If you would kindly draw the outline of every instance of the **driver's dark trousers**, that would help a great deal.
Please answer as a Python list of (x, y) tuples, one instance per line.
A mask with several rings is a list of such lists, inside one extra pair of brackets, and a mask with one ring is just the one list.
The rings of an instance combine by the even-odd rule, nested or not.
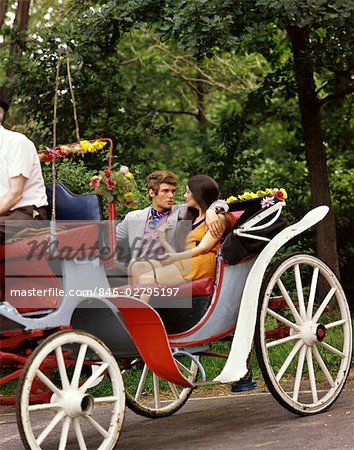
[[(47, 216), (46, 207), (24, 206), (0, 215), (0, 246), (7, 240), (12, 238), (14, 234), (25, 227), (20, 225), (18, 221), (33, 221), (28, 224), (27, 228), (35, 228), (38, 224), (38, 220), (46, 220)], [(5, 261), (0, 259), (0, 301), (6, 300), (3, 297), (5, 282)]]

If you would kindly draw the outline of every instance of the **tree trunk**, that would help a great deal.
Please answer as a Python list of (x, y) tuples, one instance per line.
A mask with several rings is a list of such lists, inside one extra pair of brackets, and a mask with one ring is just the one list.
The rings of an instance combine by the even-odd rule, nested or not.
[(30, 4), (30, 0), (19, 0), (16, 12), (14, 24), (19, 30), (23, 31), (27, 31), (28, 27), (29, 17)]
[[(30, 6), (31, 0), (18, 0), (14, 23), (14, 28), (21, 32), (25, 32), (28, 30)], [(10, 103), (12, 95), (11, 91), (9, 90), (7, 86), (0, 86), (0, 98), (4, 99)], [(6, 12), (8, 4), (8, 0), (0, 0), (0, 26), (2, 25), (1, 19), (5, 20), (4, 19)], [(14, 44), (10, 42), (10, 57), (14, 55), (18, 50), (18, 45)], [(13, 78), (13, 73), (8, 68), (6, 72), (6, 76), (9, 80)], [(3, 13), (4, 17), (1, 17)]]
[(326, 162), (326, 155), (323, 143), (320, 114), (320, 104), (316, 94), (316, 89), (314, 79), (313, 61), (309, 49), (309, 42), (310, 28), (288, 27), (287, 32), (291, 42), (293, 51), (295, 76), (297, 81), (299, 104), (304, 137), (305, 151), (310, 180), (312, 200), (312, 206), (327, 205), (330, 207), (330, 211), (324, 220), (319, 223), (317, 227), (317, 252), (319, 257), (328, 264), (338, 277), (339, 275), (339, 262), (337, 250), (335, 219), (332, 207), (329, 185), (329, 180)]
[(4, 23), (7, 10), (8, 6), (8, 0), (0, 0), (0, 29), (1, 29)]

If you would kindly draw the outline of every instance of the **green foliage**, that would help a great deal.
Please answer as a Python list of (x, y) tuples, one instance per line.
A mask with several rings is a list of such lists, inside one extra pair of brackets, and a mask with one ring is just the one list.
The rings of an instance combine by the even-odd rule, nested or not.
[[(91, 171), (87, 169), (83, 160), (80, 160), (68, 158), (64, 158), (61, 162), (57, 164), (57, 181), (63, 183), (76, 194), (83, 194), (92, 193), (92, 189), (89, 184), (92, 176), (97, 175), (96, 171)], [(46, 183), (52, 182), (52, 168), (50, 162), (42, 164), (43, 175)]]
[[(313, 61), (318, 101), (322, 111), (323, 136), (327, 153), (330, 182), (337, 223), (340, 256), (345, 280), (350, 280), (350, 260), (354, 253), (350, 229), (353, 213), (352, 196), (354, 133), (353, 97), (349, 95), (354, 72), (353, 51), (354, 3), (343, 0), (332, 2), (317, 0), (248, 0), (239, 2), (195, 0), (154, 1), (150, 0), (64, 1), (62, 6), (66, 12), (54, 5), (49, 27), (42, 26), (50, 2), (41, 0), (34, 5), (29, 38), (25, 41), (7, 25), (6, 31), (21, 48), (21, 55), (10, 56), (6, 47), (0, 54), (4, 69), (11, 67), (17, 76), (8, 81), (14, 89), (13, 116), (9, 118), (9, 125), (20, 125), (40, 148), (51, 144), (55, 71), (60, 43), (71, 47), (71, 69), (82, 138), (112, 137), (115, 144), (114, 165), (126, 164), (131, 168), (137, 181), (140, 206), (148, 205), (145, 178), (150, 171), (166, 168), (178, 172), (181, 181), (179, 198), (182, 202), (184, 186), (189, 176), (200, 172), (209, 174), (218, 180), (223, 197), (270, 186), (285, 187), (289, 195), (287, 213), (291, 221), (299, 219), (311, 207), (310, 182), (305, 162), (302, 130), (293, 65), (292, 51), (286, 32), (288, 26), (310, 27), (309, 54)], [(88, 179), (107, 167), (107, 156), (101, 154), (85, 160), (86, 174), (80, 164), (72, 162), (62, 169), (74, 192), (89, 192)], [(65, 63), (63, 59), (58, 112), (58, 144), (75, 141), (72, 109)], [(298, 244), (306, 249), (315, 247), (311, 236)]]

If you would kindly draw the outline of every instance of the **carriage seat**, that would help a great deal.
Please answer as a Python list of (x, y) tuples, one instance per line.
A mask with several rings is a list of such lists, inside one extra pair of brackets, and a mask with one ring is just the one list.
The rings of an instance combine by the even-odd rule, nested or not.
[[(101, 197), (96, 194), (82, 194), (78, 195), (73, 193), (67, 187), (60, 183), (56, 183), (56, 220), (96, 220), (98, 221), (103, 219), (102, 204)], [(48, 201), (48, 217), (50, 217), (52, 206), (53, 184), (50, 183), (46, 185), (46, 190)]]

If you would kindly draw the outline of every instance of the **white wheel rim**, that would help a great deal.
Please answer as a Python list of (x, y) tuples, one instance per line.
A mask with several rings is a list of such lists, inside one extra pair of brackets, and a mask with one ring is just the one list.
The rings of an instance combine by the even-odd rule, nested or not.
[[(149, 370), (147, 366), (142, 362), (137, 360), (131, 368), (133, 369), (123, 370), (122, 373), (126, 386), (130, 385), (130, 388), (127, 387), (126, 392), (127, 397), (138, 406), (139, 409), (152, 416), (166, 415), (175, 411), (184, 403), (191, 393), (192, 388), (183, 388), (160, 378)], [(195, 381), (198, 371), (198, 367), (196, 363), (191, 360), (190, 365), (180, 363), (180, 358), (175, 358), (177, 364), (180, 370), (189, 381)], [(133, 370), (139, 370), (139, 375), (135, 374), (135, 383), (128, 379)]]
[[(274, 273), (267, 286), (261, 311), (260, 322), (260, 336), (262, 356), (269, 378), (281, 399), (294, 409), (304, 413), (313, 413), (318, 412), (326, 408), (335, 401), (344, 385), (350, 365), (352, 343), (351, 318), (345, 295), (337, 279), (327, 266), (318, 259), (309, 255), (294, 255), (283, 262)], [(287, 336), (279, 339), (266, 339), (266, 325), (269, 320), (276, 321), (277, 325), (289, 326), (290, 330)], [(288, 317), (269, 308), (269, 301), (276, 291), (281, 293), (288, 307)], [(294, 295), (289, 292), (283, 279), (288, 277), (291, 269), (294, 275), (295, 295), (298, 305), (294, 305)], [(285, 355), (281, 367), (273, 367), (272, 360), (272, 350), (284, 351)], [(326, 293), (323, 298), (316, 300), (319, 278), (326, 280)], [(310, 283), (305, 287), (301, 271), (306, 266), (312, 271)], [(286, 376), (291, 364), (296, 366), (295, 378), (293, 382), (288, 380)], [(339, 330), (340, 342), (334, 345), (330, 343), (335, 329)], [(335, 359), (333, 366), (324, 361), (324, 357)], [(335, 311), (332, 316), (338, 316), (331, 319), (330, 306)], [(308, 392), (303, 393), (301, 389), (304, 385)], [(327, 333), (321, 342), (323, 333)], [(325, 329), (320, 328), (323, 322)]]
[[(123, 381), (116, 361), (106, 346), (96, 338), (84, 332), (70, 331), (56, 334), (47, 339), (42, 347), (35, 352), (29, 366), (24, 368), (24, 378), (19, 397), (19, 414), (23, 434), (28, 445), (32, 449), (46, 448), (47, 442), (54, 429), (56, 433), (61, 429), (57, 445), (58, 449), (70, 448), (69, 438), (75, 440), (75, 445), (81, 450), (89, 448), (89, 439), (83, 435), (83, 429), (89, 424), (90, 436), (100, 435), (102, 439), (98, 449), (103, 450), (113, 449), (119, 437), (123, 422), (125, 406), (125, 398)], [(53, 394), (48, 404), (29, 405), (29, 400), (32, 384), (35, 379), (40, 379)], [(45, 358), (52, 354), (56, 355), (58, 366), (58, 377), (54, 383), (39, 369)], [(68, 376), (62, 349), (69, 344), (73, 344), (78, 350), (72, 378)], [(93, 390), (102, 378), (103, 373), (109, 383), (111, 392), (109, 396), (104, 396), (92, 394)], [(94, 364), (99, 366), (98, 370), (93, 371), (84, 381), (79, 378), (84, 376), (83, 367), (88, 358), (88, 353), (95, 356)], [(109, 423), (104, 425), (100, 424), (101, 404), (110, 408)], [(48, 417), (40, 426), (36, 423), (36, 415), (44, 411)]]

